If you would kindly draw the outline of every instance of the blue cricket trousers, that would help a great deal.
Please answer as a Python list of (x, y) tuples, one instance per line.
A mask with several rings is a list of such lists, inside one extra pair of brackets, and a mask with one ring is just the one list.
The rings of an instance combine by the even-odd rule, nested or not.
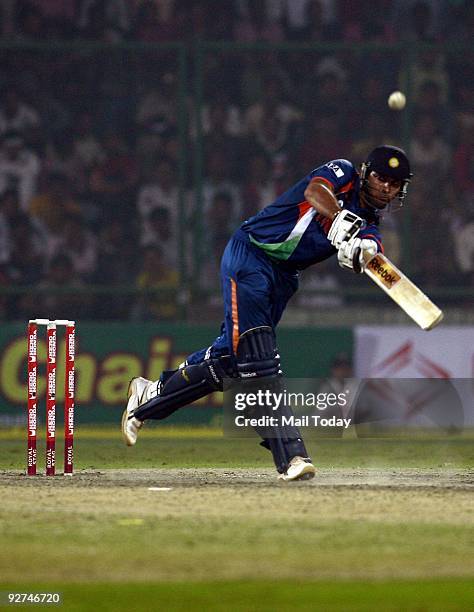
[(274, 262), (260, 249), (251, 243), (247, 233), (240, 229), (231, 238), (224, 251), (221, 262), (221, 279), (224, 307), (224, 322), (221, 328), (221, 333), (208, 349), (203, 349), (189, 356), (186, 363), (197, 363), (206, 358), (236, 354), (239, 336), (244, 332), (255, 327), (264, 326), (276, 327), (290, 298), (298, 289), (298, 274), (294, 271), (288, 271), (279, 264)]

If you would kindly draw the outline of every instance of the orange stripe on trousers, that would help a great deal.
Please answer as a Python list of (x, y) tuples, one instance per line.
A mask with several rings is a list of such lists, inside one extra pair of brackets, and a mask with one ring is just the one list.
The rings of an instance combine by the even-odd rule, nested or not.
[(232, 314), (232, 320), (233, 324), (232, 335), (232, 343), (234, 355), (236, 353), (239, 340), (239, 323), (238, 316), (237, 293), (237, 288), (235, 280), (231, 278), (231, 292)]

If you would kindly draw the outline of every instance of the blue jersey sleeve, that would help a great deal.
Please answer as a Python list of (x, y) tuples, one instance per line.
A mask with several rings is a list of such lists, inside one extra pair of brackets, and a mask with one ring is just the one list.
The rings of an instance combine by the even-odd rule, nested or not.
[(357, 174), (353, 164), (349, 161), (345, 159), (335, 159), (317, 168), (310, 173), (310, 180), (316, 178), (320, 178), (331, 184), (336, 194), (342, 191), (347, 191), (353, 184)]

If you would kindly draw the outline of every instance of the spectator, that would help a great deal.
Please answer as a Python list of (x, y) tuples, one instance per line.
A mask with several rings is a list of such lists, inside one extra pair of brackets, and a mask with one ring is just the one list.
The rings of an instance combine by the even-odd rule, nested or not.
[(23, 138), (26, 142), (31, 143), (37, 142), (41, 126), (41, 121), (37, 110), (22, 100), (18, 90), (13, 86), (7, 86), (2, 97), (2, 104), (0, 110), (0, 137), (9, 132), (14, 132)]
[(247, 109), (244, 119), (246, 127), (246, 132), (251, 136), (262, 132), (262, 125), (266, 118), (270, 115), (274, 116), (286, 133), (290, 127), (294, 129), (296, 124), (300, 123), (303, 119), (303, 113), (295, 106), (282, 97), (283, 92), (279, 80), (271, 76), (266, 79), (264, 93), (261, 99)]
[(171, 72), (167, 72), (158, 78), (154, 77), (148, 82), (143, 91), (139, 96), (135, 116), (135, 122), (137, 133), (136, 152), (140, 162), (140, 166), (143, 170), (142, 174), (147, 178), (154, 165), (156, 157), (163, 155), (163, 150), (170, 138), (176, 138), (177, 128), (177, 116), (178, 100), (177, 81), (175, 75)]
[(43, 162), (43, 172), (49, 175), (60, 175), (67, 181), (72, 191), (79, 193), (87, 184), (85, 169), (81, 161), (74, 153), (74, 143), (68, 134), (64, 134), (63, 136), (53, 140), (48, 141), (42, 156)]
[(108, 42), (118, 42), (127, 38), (131, 24), (126, 0), (79, 0), (78, 19), (78, 27), (82, 38), (100, 41), (101, 40)]
[(139, 320), (150, 320), (165, 321), (174, 319), (177, 315), (177, 305), (176, 294), (179, 279), (178, 272), (164, 263), (162, 250), (154, 245), (143, 249), (140, 270), (136, 279), (136, 286), (140, 291), (140, 295), (132, 310), (132, 319)]
[[(302, 31), (308, 24), (308, 18), (312, 9), (317, 11), (320, 9), (309, 6), (316, 0), (286, 0), (283, 7), (284, 17), (288, 30), (296, 35)], [(337, 20), (338, 2), (334, 0), (320, 0), (319, 4), (322, 12), (321, 19), (326, 28), (330, 29)]]
[[(401, 221), (400, 219), (401, 215), (391, 214), (386, 214), (381, 223), (383, 233), (384, 245), (384, 251), (390, 259), (395, 265), (403, 265), (402, 252), (403, 251), (400, 237), (401, 229)], [(409, 203), (410, 209), (412, 203)]]
[(391, 11), (393, 2), (386, 0), (380, 0), (375, 3), (366, 3), (355, 4), (349, 0), (341, 0), (339, 4), (341, 15), (343, 35), (344, 40), (354, 42), (365, 42), (370, 41), (384, 43), (390, 43), (394, 41), (395, 36), (391, 19), (387, 18)]
[(42, 12), (44, 27), (48, 40), (61, 39), (70, 40), (75, 35), (75, 27), (74, 23), (76, 4), (76, 0), (29, 0), (31, 5), (35, 7)]
[[(136, 8), (134, 19), (132, 34), (133, 39), (139, 41), (156, 43), (179, 40), (181, 36), (180, 25), (175, 12), (176, 7), (174, 2), (163, 3), (163, 2), (158, 3), (153, 0), (141, 0)], [(168, 4), (168, 10), (163, 10), (165, 4)]]
[(134, 279), (136, 272), (136, 251), (137, 237), (133, 227), (129, 222), (122, 221), (119, 217), (112, 216), (99, 234), (96, 272), (93, 279), (94, 284), (111, 288), (110, 293), (100, 293), (94, 303), (94, 317), (100, 320), (113, 319), (125, 319), (129, 317), (131, 307), (135, 299), (134, 294), (126, 290), (118, 292), (114, 289), (130, 287), (130, 279)]
[(238, 42), (255, 42), (260, 41), (272, 43), (277, 43), (283, 41), (284, 37), (284, 33), (280, 18), (273, 16), (273, 20), (269, 8), (270, 3), (262, 1), (258, 2), (251, 0), (240, 0), (237, 2), (238, 10), (237, 20), (234, 29), (234, 39)]
[(346, 134), (341, 127), (341, 117), (337, 114), (326, 114), (320, 113), (317, 119), (313, 120), (305, 133), (305, 137), (299, 153), (300, 166), (309, 169), (328, 159), (337, 159), (340, 155), (340, 150), (350, 150), (350, 143)]
[(20, 134), (13, 132), (7, 132), (3, 135), (2, 144), (0, 151), (0, 194), (4, 193), (8, 188), (17, 191), (19, 197), (20, 209), (25, 212), (29, 209), (30, 202), (37, 189), (37, 181), (40, 169), (40, 161), (36, 154), (27, 148), (23, 138)]
[(124, 222), (118, 216), (112, 216), (109, 221), (102, 229), (99, 235), (98, 244), (98, 263), (94, 280), (96, 283), (106, 285), (125, 285), (134, 276), (136, 269), (135, 245), (137, 241), (137, 235), (129, 221)]
[[(350, 131), (363, 139), (369, 139), (376, 142), (386, 142), (383, 138), (379, 141), (378, 136), (373, 134), (367, 123), (373, 117), (377, 117), (381, 124), (385, 126), (383, 132), (387, 131), (387, 127), (396, 122), (396, 118), (393, 113), (389, 115), (387, 104), (386, 88), (378, 75), (372, 74), (362, 80), (359, 86), (359, 94), (354, 100), (351, 105), (351, 112), (347, 124)], [(365, 150), (371, 150), (370, 145), (368, 149), (363, 149), (365, 155)]]
[[(9, 296), (6, 294), (0, 293), (0, 320), (6, 320), (13, 317), (9, 317), (14, 311), (11, 313), (9, 307)], [(0, 288), (3, 289), (11, 286), (11, 281), (7, 273), (1, 264), (0, 267)]]
[(210, 101), (205, 103), (202, 109), (201, 123), (203, 135), (215, 138), (216, 132), (223, 141), (226, 138), (235, 138), (241, 136), (243, 132), (242, 120), (239, 107), (228, 97), (225, 92), (212, 92)]
[(350, 412), (350, 402), (354, 400), (357, 389), (358, 383), (354, 378), (354, 373), (351, 359), (347, 353), (341, 352), (335, 356), (330, 365), (330, 369), (329, 376), (318, 390), (319, 393), (332, 393), (336, 395), (342, 393), (346, 395), (349, 388), (354, 395), (346, 398), (349, 404), (345, 404), (344, 417)]
[[(5, 271), (10, 265), (13, 269), (18, 262), (20, 267), (23, 256), (27, 257), (32, 254), (38, 257), (37, 265), (41, 270), (47, 250), (47, 242), (43, 227), (34, 217), (28, 216), (21, 212), (19, 206), (18, 193), (14, 190), (7, 190), (0, 198), (0, 266), (5, 266)], [(12, 273), (12, 277), (20, 281), (23, 276), (23, 272)], [(22, 240), (24, 242), (27, 253), (22, 252), (23, 247)], [(24, 238), (28, 231), (32, 234)], [(19, 261), (15, 261), (19, 255)]]
[[(454, 249), (451, 241), (447, 242), (444, 237), (444, 246), (449, 245), (450, 255), (447, 248), (443, 248), (441, 253), (439, 249), (433, 244), (443, 244), (431, 239), (429, 243), (422, 243), (422, 248), (416, 249), (416, 256), (417, 271), (414, 276), (414, 281), (421, 286), (425, 287), (429, 293), (430, 288), (443, 286), (445, 279), (449, 278), (450, 270), (452, 270), (454, 263), (452, 254)], [(442, 238), (438, 234), (437, 239)]]
[(343, 99), (346, 95), (346, 74), (345, 70), (337, 60), (325, 58), (314, 67), (310, 78), (306, 80), (303, 86), (304, 96), (303, 96), (306, 101), (306, 111), (308, 118), (312, 115), (316, 107), (319, 113), (327, 113), (334, 110), (334, 99)]
[(71, 214), (65, 218), (61, 232), (51, 244), (51, 251), (49, 255), (51, 261), (59, 254), (68, 255), (71, 259), (75, 274), (84, 281), (92, 281), (97, 271), (98, 255), (98, 241), (97, 236), (90, 231), (83, 220), (79, 215)]
[(256, 152), (248, 158), (247, 167), (242, 184), (242, 207), (243, 205), (242, 218), (245, 219), (257, 213), (269, 203), (275, 200), (277, 195), (277, 186), (276, 182), (273, 178), (273, 169), (271, 161), (265, 153)]
[(301, 282), (301, 287), (305, 289), (299, 293), (297, 297), (297, 302), (298, 306), (306, 308), (326, 309), (331, 307), (336, 308), (343, 306), (344, 302), (340, 284), (338, 278), (337, 271), (334, 267), (334, 262), (327, 260), (305, 271), (302, 275)]
[(3, 267), (10, 262), (12, 250), (12, 221), (19, 211), (18, 196), (17, 192), (14, 190), (6, 190), (0, 197), (0, 268)]
[(387, 144), (396, 146), (396, 143), (392, 136), (393, 125), (382, 116), (375, 112), (371, 112), (367, 115), (359, 115), (357, 122), (357, 128), (353, 133), (352, 157), (358, 164), (363, 162), (367, 151), (373, 150), (380, 142)]
[[(474, 37), (474, 5), (470, 2), (450, 2), (448, 8), (449, 16), (444, 25), (446, 36), (449, 40), (455, 41), (464, 44), (471, 45)], [(464, 58), (464, 53), (460, 57)]]
[[(429, 233), (419, 231), (411, 243), (411, 263), (413, 271), (413, 280), (423, 286), (448, 284), (452, 279), (452, 272), (455, 268), (454, 253), (454, 247), (452, 239), (453, 229), (459, 221), (459, 216), (448, 207), (444, 211), (438, 203), (442, 193), (439, 183), (432, 181), (434, 175), (430, 175), (430, 180), (421, 178), (415, 167), (414, 172), (418, 180), (413, 183), (409, 198), (410, 216), (412, 227), (417, 228), (430, 227)], [(440, 211), (440, 223), (433, 224), (433, 207)], [(433, 245), (435, 246), (437, 260), (433, 263), (425, 260), (433, 255)], [(437, 273), (438, 279), (434, 278)]]
[(228, 219), (231, 224), (235, 224), (241, 217), (241, 202), (239, 189), (237, 183), (231, 179), (230, 170), (232, 160), (225, 157), (225, 152), (216, 148), (208, 157), (206, 165), (202, 191), (202, 207), (201, 211), (195, 211), (195, 216), (202, 215), (202, 219), (203, 227), (207, 227), (212, 221), (212, 215), (211, 211), (216, 194), (221, 194), (225, 193), (231, 200), (232, 204), (227, 210)]
[[(469, 129), (474, 126), (474, 88), (472, 84), (474, 81), (474, 54), (464, 53), (455, 55), (450, 67), (450, 73), (452, 81), (451, 100), (451, 108), (454, 122), (460, 130)], [(467, 51), (470, 47), (466, 46), (463, 50)], [(473, 9), (473, 23), (474, 21), (474, 7)]]
[[(130, 286), (130, 279), (135, 278), (137, 266), (135, 245), (137, 240), (136, 233), (130, 223), (122, 221), (119, 217), (112, 216), (100, 233), (98, 243), (98, 261), (94, 278), (94, 283), (105, 287), (117, 288)], [(109, 293), (101, 294), (94, 304), (95, 317), (100, 320), (111, 319), (124, 319), (129, 316), (131, 305), (134, 299), (129, 293), (117, 293), (113, 291)]]
[(232, 233), (233, 228), (230, 223), (229, 212), (232, 207), (232, 198), (225, 192), (220, 193), (216, 193), (213, 199), (211, 206), (209, 220), (208, 247), (207, 251), (212, 254), (213, 260), (219, 263), (226, 245)]
[(71, 192), (68, 178), (62, 174), (56, 173), (52, 173), (44, 178), (43, 187), (38, 194), (31, 199), (29, 210), (31, 215), (44, 229), (48, 243), (51, 239), (54, 242), (62, 231), (67, 218), (72, 214), (80, 214), (80, 205), (74, 198)]
[(162, 130), (176, 126), (176, 114), (178, 93), (177, 88), (178, 84), (174, 73), (170, 72), (165, 72), (155, 81), (147, 84), (137, 105), (135, 120), (138, 128), (145, 131), (152, 129), (158, 129), (157, 123), (162, 126)]
[(208, 34), (210, 40), (232, 41), (236, 18), (236, 12), (232, 2), (216, 2), (211, 5), (212, 15), (212, 19), (210, 19)]
[(248, 144), (245, 138), (241, 135), (242, 131), (242, 123), (239, 111), (235, 105), (225, 102), (225, 100), (217, 98), (203, 107), (202, 120), (202, 127), (203, 135), (202, 142), (203, 152), (205, 159), (209, 159), (213, 151), (217, 149), (223, 153), (230, 162), (230, 176), (235, 179), (241, 176), (242, 168), (245, 164), (248, 153)]
[(176, 5), (177, 14), (176, 16), (179, 23), (182, 34), (180, 39), (184, 42), (191, 48), (194, 43), (199, 40), (210, 40), (209, 34), (212, 29), (211, 22), (209, 15), (215, 6), (211, 0), (201, 0), (197, 2), (194, 0), (179, 0)]
[(23, 302), (22, 309), (27, 317), (38, 316), (34, 313), (42, 312), (51, 319), (57, 318), (62, 319), (66, 318), (74, 320), (82, 319), (86, 313), (90, 317), (92, 303), (90, 295), (85, 290), (85, 285), (75, 270), (71, 256), (63, 253), (56, 255), (51, 261), (47, 270), (33, 292), (31, 301), (26, 297)]
[(106, 136), (103, 143), (105, 156), (104, 160), (96, 164), (91, 170), (89, 188), (91, 196), (95, 198), (102, 212), (102, 222), (106, 222), (106, 220), (112, 212), (117, 213), (117, 206), (120, 205), (120, 213), (126, 216), (132, 214), (132, 203), (138, 176), (138, 171), (135, 159), (130, 152), (126, 141), (120, 134), (112, 132)]
[(46, 248), (42, 236), (34, 222), (23, 212), (19, 212), (10, 218), (10, 236), (11, 246), (10, 261), (8, 267), (8, 272), (9, 276), (15, 285), (21, 286), (34, 284), (38, 282), (45, 268), (46, 258)]
[(453, 236), (454, 239), (455, 255), (457, 267), (465, 277), (466, 282), (472, 286), (472, 282), (474, 279), (474, 214), (472, 214), (458, 231)]
[(459, 129), (459, 140), (453, 156), (453, 171), (456, 187), (461, 197), (465, 200), (470, 201), (470, 207), (474, 214), (474, 123), (465, 129)]
[(164, 207), (153, 208), (147, 218), (143, 220), (139, 242), (141, 247), (157, 246), (161, 249), (165, 263), (170, 266), (177, 269), (179, 265), (179, 251), (178, 246), (183, 246), (183, 242), (178, 235), (178, 228), (173, 226), (171, 219), (171, 214), (169, 209)]
[(81, 112), (74, 121), (73, 130), (73, 143), (72, 145), (73, 153), (87, 174), (94, 166), (99, 165), (105, 160), (105, 152), (103, 146), (94, 130), (93, 115), (89, 112)]
[(281, 166), (285, 165), (290, 153), (290, 129), (274, 112), (266, 114), (262, 121), (257, 128), (255, 134), (255, 143), (262, 152), (271, 160), (272, 170), (272, 175), (275, 179), (280, 171)]
[(167, 210), (169, 214), (169, 230), (176, 243), (171, 256), (173, 261), (177, 261), (177, 249), (178, 243), (176, 239), (177, 235), (179, 208), (179, 190), (176, 179), (176, 175), (174, 166), (168, 158), (161, 158), (155, 162), (154, 170), (149, 180), (139, 189), (136, 206), (139, 217), (141, 241), (150, 227), (150, 217), (153, 211), (157, 209), (163, 208)]
[(201, 261), (201, 288), (213, 291), (216, 291), (219, 287), (218, 283), (220, 262), (225, 247), (232, 233), (233, 228), (229, 221), (230, 220), (229, 211), (232, 210), (232, 199), (228, 193), (224, 192), (217, 192), (213, 198), (209, 212), (208, 221), (209, 225), (206, 228), (206, 248)]
[(400, 0), (393, 4), (393, 18), (397, 34), (397, 38), (419, 42), (430, 42), (434, 40), (439, 40), (442, 29), (442, 25), (445, 20), (445, 12), (443, 9), (443, 0)]
[(17, 32), (16, 31), (15, 9), (16, 9), (17, 0), (3, 0), (0, 6), (0, 35), (5, 39), (14, 38)]
[(46, 38), (47, 34), (43, 17), (42, 11), (39, 7), (35, 6), (28, 0), (17, 4), (16, 17), (16, 30), (19, 38), (28, 41), (38, 41)]
[(452, 114), (448, 109), (447, 105), (443, 101), (443, 96), (438, 83), (427, 80), (420, 85), (415, 102), (414, 111), (418, 116), (425, 114), (432, 116), (438, 126), (444, 138), (448, 140), (451, 139), (453, 130)]
[(419, 52), (417, 60), (413, 63), (411, 75), (412, 81), (412, 89), (414, 100), (418, 102), (422, 88), (427, 82), (436, 84), (438, 88), (438, 98), (441, 104), (447, 104), (449, 89), (449, 77), (445, 53), (436, 47), (429, 47), (423, 49)]
[(439, 128), (432, 116), (428, 115), (422, 115), (415, 121), (414, 128), (414, 134), (410, 148), (410, 155), (415, 171), (420, 178), (419, 180), (424, 180), (430, 183), (436, 183), (439, 187), (445, 178), (450, 167), (451, 151), (447, 143), (440, 134)]
[[(303, 0), (303, 2), (295, 3), (287, 2), (287, 10), (285, 18), (286, 37), (290, 40), (297, 42), (323, 42), (335, 40), (337, 36), (337, 30), (334, 26), (334, 21), (328, 21), (325, 12), (324, 5), (329, 3), (318, 0)], [(291, 4), (298, 4), (302, 7), (300, 16), (291, 11)]]

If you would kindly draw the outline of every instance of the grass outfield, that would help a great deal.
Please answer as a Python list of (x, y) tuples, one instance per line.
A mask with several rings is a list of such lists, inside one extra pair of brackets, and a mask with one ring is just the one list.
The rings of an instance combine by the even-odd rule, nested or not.
[(190, 610), (468, 610), (474, 601), (473, 576), (474, 519), (472, 509), (474, 448), (472, 434), (435, 438), (421, 433), (417, 439), (323, 439), (310, 441), (309, 446), (319, 470), (313, 482), (286, 485), (276, 480), (269, 453), (258, 447), (255, 440), (225, 440), (215, 429), (144, 429), (136, 448), (125, 448), (117, 430), (80, 428), (76, 440), (76, 475), (72, 478), (24, 477), (26, 439), (23, 431), (0, 431), (0, 585), (0, 603), (8, 590), (62, 592), (65, 610)]
[[(417, 612), (437, 612), (466, 611), (473, 608), (474, 590), (472, 581), (464, 580), (393, 581), (376, 583), (363, 581), (314, 582), (310, 583), (289, 581), (270, 582), (266, 581), (240, 582), (165, 583), (159, 584), (139, 583), (122, 585), (98, 584), (88, 585), (86, 590), (83, 585), (44, 584), (38, 587), (38, 592), (60, 592), (63, 604), (60, 608), (73, 612), (98, 609), (108, 612), (127, 612), (139, 610), (165, 610), (170, 612), (195, 610), (224, 611), (230, 610), (272, 612), (276, 610), (293, 610), (335, 612), (353, 611), (358, 612), (374, 611), (397, 612), (402, 610)], [(14, 606), (23, 609), (31, 610), (31, 606)], [(3, 586), (4, 600), (8, 589)]]
[[(81, 427), (75, 434), (75, 468), (79, 470), (90, 468), (102, 469), (117, 468), (161, 468), (226, 467), (245, 468), (272, 465), (270, 454), (258, 445), (258, 440), (249, 438), (235, 439), (224, 437), (219, 429), (207, 428), (152, 427), (141, 431), (139, 443), (133, 449), (123, 446), (118, 428)], [(459, 435), (449, 436), (434, 436), (423, 432), (409, 438), (357, 438), (349, 436), (341, 439), (329, 438), (308, 441), (307, 445), (317, 466), (324, 467), (461, 467), (465, 468), (474, 467), (474, 431), (470, 430)], [(25, 431), (18, 429), (0, 430), (0, 469), (25, 469), (26, 442)], [(38, 435), (38, 466), (44, 466), (44, 432), (40, 431)], [(62, 438), (59, 430), (57, 441), (58, 462), (61, 462)]]

